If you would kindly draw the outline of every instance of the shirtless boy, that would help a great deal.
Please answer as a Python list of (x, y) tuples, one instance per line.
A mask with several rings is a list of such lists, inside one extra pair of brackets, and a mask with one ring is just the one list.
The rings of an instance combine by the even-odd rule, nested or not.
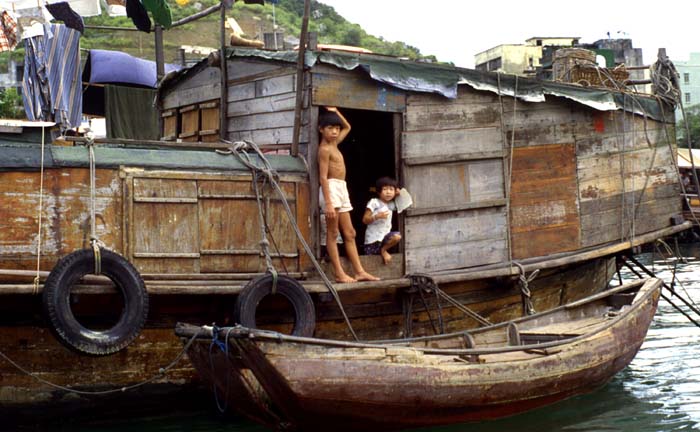
[[(353, 226), (349, 213), (352, 209), (345, 180), (346, 170), (343, 156), (337, 147), (350, 132), (351, 126), (336, 107), (326, 107), (327, 111), (319, 116), (319, 130), (321, 137), (318, 153), (320, 184), (319, 202), (324, 209), (327, 226), (326, 237), (326, 246), (334, 271), (336, 281), (342, 283), (361, 281), (375, 281), (380, 279), (365, 271), (360, 261), (355, 240), (356, 232)], [(339, 229), (343, 237), (347, 256), (351, 263), (355, 274), (354, 278), (345, 273), (340, 263), (338, 248), (336, 241)]]

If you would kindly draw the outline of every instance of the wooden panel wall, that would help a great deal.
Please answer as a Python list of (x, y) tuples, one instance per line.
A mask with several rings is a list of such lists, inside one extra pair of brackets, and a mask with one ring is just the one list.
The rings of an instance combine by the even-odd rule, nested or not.
[(575, 146), (571, 144), (549, 144), (529, 147), (514, 148), (511, 197), (511, 232), (513, 259), (519, 259), (575, 250), (580, 245), (577, 197), (576, 164)]
[(168, 93), (164, 95), (162, 99), (163, 109), (170, 109), (182, 107), (199, 103), (211, 100), (219, 100), (221, 93), (221, 86), (220, 69), (216, 67), (208, 67), (172, 87)]
[[(260, 145), (291, 145), (293, 136), (294, 112), (296, 100), (296, 77), (294, 65), (271, 62), (261, 62), (245, 59), (235, 59), (228, 62), (229, 79), (227, 116), (228, 120), (228, 139), (233, 141), (238, 140), (251, 140)], [(302, 130), (300, 142), (304, 147), (308, 142), (308, 98), (305, 98), (302, 120)]]
[(402, 152), (405, 184), (415, 201), (405, 220), (406, 272), (445, 270), (489, 264), (507, 260), (507, 221), (503, 169), (503, 143), (500, 125), (500, 105), (496, 96), (461, 86), (457, 100), (451, 100), (438, 96), (413, 94), (408, 97), (405, 118)]
[[(90, 178), (88, 168), (67, 168), (45, 170), (42, 210), (41, 270), (51, 270), (57, 259), (70, 253), (89, 246), (90, 236)], [(40, 172), (1, 172), (0, 177), (0, 256), (3, 268), (36, 269), (37, 236), (39, 218)], [(110, 247), (118, 252), (122, 250), (122, 184), (117, 170), (97, 169), (96, 174), (96, 227), (98, 237)]]
[(589, 116), (587, 135), (577, 137), (579, 190), (582, 246), (589, 246), (627, 238), (670, 226), (670, 216), (681, 213), (680, 188), (673, 164), (675, 153), (667, 141), (674, 139), (673, 125), (668, 126), (668, 135), (662, 123), (640, 116), (618, 112), (590, 112)]
[(320, 65), (314, 68), (312, 76), (312, 104), (320, 106), (341, 106), (345, 108), (392, 112), (404, 112), (406, 101), (405, 93), (399, 89), (373, 80), (369, 77), (355, 72), (343, 70), (328, 66)]
[[(198, 173), (157, 172), (131, 173), (126, 182), (130, 184), (132, 200), (128, 210), (130, 216), (131, 255), (139, 271), (151, 273), (170, 273), (265, 272), (265, 259), (260, 254), (261, 234), (258, 207), (249, 175), (221, 175)], [(271, 190), (268, 212), (270, 251), (275, 265), (279, 270), (300, 271), (300, 246), (281, 202)], [(297, 208), (295, 215), (308, 242), (308, 184), (300, 178), (283, 176), (281, 186), (292, 209)]]

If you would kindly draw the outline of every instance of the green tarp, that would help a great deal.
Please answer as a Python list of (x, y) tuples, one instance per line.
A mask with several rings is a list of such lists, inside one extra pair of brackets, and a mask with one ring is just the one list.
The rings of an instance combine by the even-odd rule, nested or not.
[[(673, 122), (673, 108), (663, 105), (653, 97), (632, 94), (603, 89), (595, 89), (549, 81), (544, 81), (510, 75), (479, 71), (443, 65), (417, 62), (366, 54), (335, 52), (307, 52), (305, 56), (306, 67), (313, 67), (316, 63), (328, 64), (344, 70), (362, 70), (375, 80), (408, 91), (434, 93), (450, 98), (456, 98), (458, 85), (468, 85), (474, 89), (494, 92), (531, 102), (544, 102), (547, 95), (565, 98), (601, 111), (624, 110), (647, 116), (660, 121)], [(285, 62), (296, 62), (299, 54), (294, 51), (278, 52), (239, 48), (228, 50), (228, 57), (254, 57)]]

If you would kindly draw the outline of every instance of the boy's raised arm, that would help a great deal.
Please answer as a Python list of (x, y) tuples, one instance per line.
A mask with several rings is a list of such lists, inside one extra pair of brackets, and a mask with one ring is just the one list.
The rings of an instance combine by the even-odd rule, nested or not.
[(349, 133), (351, 129), (351, 125), (338, 109), (337, 107), (326, 107), (327, 111), (334, 112), (338, 115), (342, 122), (342, 126), (341, 130), (337, 139), (337, 143), (340, 144), (346, 137)]

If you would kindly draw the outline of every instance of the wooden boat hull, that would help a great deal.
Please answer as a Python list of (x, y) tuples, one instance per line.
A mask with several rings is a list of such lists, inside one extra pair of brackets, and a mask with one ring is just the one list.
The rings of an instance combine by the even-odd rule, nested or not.
[[(83, 356), (68, 350), (53, 337), (39, 313), (39, 298), (25, 295), (5, 296), (1, 305), (0, 345), (2, 352), (25, 368), (56, 384), (87, 390), (105, 390), (137, 384), (158, 374), (158, 370), (172, 361), (182, 349), (180, 342), (171, 332), (177, 321), (185, 321), (200, 325), (215, 323), (219, 325), (232, 325), (236, 295), (152, 295), (148, 323), (135, 342), (122, 352), (108, 357)], [(371, 287), (363, 290), (341, 291), (341, 297), (356, 332), (365, 340), (402, 337), (406, 334), (406, 322), (410, 323), (411, 333), (416, 336), (433, 334), (437, 319), (434, 299), (428, 299), (432, 319), (417, 300), (411, 312), (404, 311), (404, 289), (380, 289)], [(532, 283), (532, 297), (536, 310), (547, 310), (603, 290), (615, 273), (615, 258), (602, 258), (579, 264), (555, 268), (545, 272)], [(508, 321), (522, 316), (521, 294), (513, 278), (492, 278), (488, 279), (443, 284), (441, 288), (467, 306), (493, 322)], [(16, 407), (52, 403), (63, 400), (76, 404), (90, 404), (96, 399), (88, 396), (66, 396), (68, 392), (50, 387), (27, 375), (5, 360), (0, 359), (0, 375), (3, 384), (0, 393), (0, 407)], [(324, 293), (312, 293), (317, 311), (316, 337), (346, 340), (350, 335), (337, 307)], [(199, 385), (199, 378), (186, 356), (177, 366), (151, 384), (152, 393), (159, 393), (158, 387), (170, 387), (174, 384), (186, 386)], [(478, 323), (455, 308), (443, 303), (443, 321), (446, 331), (478, 327)], [(289, 331), (293, 318), (271, 305), (267, 315), (261, 310), (262, 323), (269, 315), (268, 329)], [(103, 302), (110, 298), (104, 295), (86, 294), (78, 297), (84, 308), (99, 311)]]
[[(259, 339), (253, 335), (228, 338), (228, 358), (218, 350), (210, 355), (208, 340), (197, 342), (191, 348), (190, 357), (206, 380), (213, 380), (221, 397), (228, 395), (228, 404), (254, 420), (277, 426), (284, 424), (303, 431), (324, 429), (359, 430), (368, 428), (397, 429), (499, 418), (546, 405), (571, 396), (589, 392), (602, 385), (631, 362), (643, 342), (655, 312), (660, 294), (660, 281), (654, 280), (645, 284), (632, 305), (605, 327), (552, 348), (526, 350), (530, 355), (506, 354), (498, 361), (490, 361), (487, 354), (462, 357), (448, 362), (440, 355), (403, 347), (357, 347), (325, 346), (317, 340), (302, 341)], [(256, 405), (250, 412), (246, 410), (252, 402)]]

